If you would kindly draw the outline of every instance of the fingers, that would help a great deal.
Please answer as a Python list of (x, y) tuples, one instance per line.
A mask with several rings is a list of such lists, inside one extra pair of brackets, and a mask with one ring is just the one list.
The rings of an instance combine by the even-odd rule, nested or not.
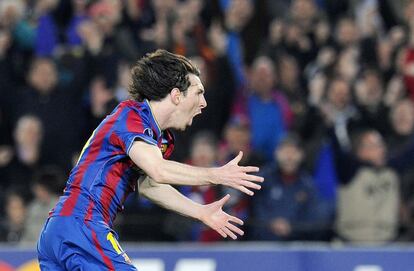
[(223, 238), (227, 238), (227, 234), (221, 229), (216, 229), (216, 230)]
[(250, 189), (260, 190), (261, 188), (261, 186), (257, 184), (250, 181), (248, 181), (240, 180), (237, 185), (229, 185), (232, 187), (250, 196), (254, 196), (254, 192), (251, 190)]
[(248, 181), (241, 181), (240, 184), (245, 187), (250, 188), (257, 190), (260, 190), (261, 188), (261, 186), (255, 183)]
[(243, 225), (244, 223), (242, 220), (236, 217), (232, 216), (230, 216), (229, 219), (229, 221), (236, 223), (240, 225)]
[(244, 166), (242, 167), (241, 167), (243, 171), (247, 173), (250, 172), (257, 172), (259, 171), (259, 167), (249, 166)]
[(227, 222), (226, 227), (233, 232), (237, 233), (238, 235), (242, 236), (244, 235), (244, 231), (241, 230), (241, 229), (234, 225), (230, 223), (228, 223)]
[(239, 190), (244, 193), (251, 196), (254, 195), (253, 190), (257, 190), (261, 189), (260, 184), (255, 183), (262, 183), (265, 179), (262, 177), (251, 174), (251, 173), (260, 171), (258, 167), (250, 166), (238, 166), (238, 162), (241, 160), (243, 153), (240, 151), (238, 155), (231, 161), (226, 165), (221, 168), (226, 174), (223, 175), (228, 174), (224, 181), (218, 182), (224, 185), (226, 185)]
[(224, 238), (228, 238), (226, 237), (228, 236), (234, 240), (238, 239), (236, 234), (242, 236), (244, 235), (244, 231), (239, 228), (235, 225), (234, 225), (230, 222), (236, 223), (240, 225), (243, 225), (243, 221), (236, 217), (226, 214), (226, 220), (220, 225), (222, 226), (216, 225), (218, 226), (213, 228)]
[(245, 193), (249, 195), (253, 195), (254, 194), (250, 189), (260, 190), (262, 186), (253, 182), (257, 182), (261, 183), (265, 180), (264, 179), (263, 177), (247, 174), (244, 174), (242, 178), (243, 179), (238, 182), (239, 187), (236, 187), (236, 188)]
[(264, 181), (264, 178), (259, 176), (247, 174), (245, 174), (244, 177), (245, 180), (249, 181), (260, 182), (260, 183)]
[(243, 153), (242, 151), (239, 151), (239, 154), (231, 161), (230, 162), (231, 164), (235, 164), (237, 165), (240, 161), (242, 159)]
[(223, 232), (229, 236), (234, 240), (238, 239), (237, 238), (237, 237), (229, 228), (225, 227), (221, 229), (223, 230)]
[(254, 192), (241, 185), (237, 185), (235, 186), (231, 186), (234, 188), (250, 196), (253, 196), (254, 194)]
[(226, 194), (223, 198), (218, 201), (219, 205), (223, 206), (230, 198), (230, 195), (228, 194)]
[(228, 222), (225, 226), (218, 230), (217, 230), (219, 234), (225, 238), (228, 236), (234, 240), (238, 239), (237, 238), (237, 235), (234, 233), (236, 233), (241, 236), (245, 235), (244, 234), (244, 231), (243, 231), (236, 226)]

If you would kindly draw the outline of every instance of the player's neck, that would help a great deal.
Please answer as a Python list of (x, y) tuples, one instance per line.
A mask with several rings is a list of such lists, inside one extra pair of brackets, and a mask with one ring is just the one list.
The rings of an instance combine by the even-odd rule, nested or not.
[(162, 101), (149, 101), (149, 103), (153, 116), (155, 119), (160, 129), (163, 130), (169, 128), (170, 119), (172, 111), (170, 108), (169, 104), (164, 100), (160, 100)]

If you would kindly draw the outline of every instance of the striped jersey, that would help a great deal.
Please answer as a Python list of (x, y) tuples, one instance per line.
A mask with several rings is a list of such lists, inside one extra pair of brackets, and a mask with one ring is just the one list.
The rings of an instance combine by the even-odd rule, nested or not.
[(169, 130), (161, 131), (153, 115), (148, 101), (140, 102), (128, 100), (119, 104), (110, 115), (105, 118), (96, 129), (83, 148), (76, 166), (72, 169), (63, 194), (55, 207), (50, 211), (50, 216), (75, 216), (82, 217), (86, 220), (102, 221), (112, 227), (116, 214), (123, 209), (123, 204), (127, 196), (137, 188), (137, 181), (142, 173), (128, 156), (130, 148), (135, 140), (142, 140), (149, 144), (159, 146), (165, 158), (169, 157), (174, 147), (174, 139), (172, 134)]

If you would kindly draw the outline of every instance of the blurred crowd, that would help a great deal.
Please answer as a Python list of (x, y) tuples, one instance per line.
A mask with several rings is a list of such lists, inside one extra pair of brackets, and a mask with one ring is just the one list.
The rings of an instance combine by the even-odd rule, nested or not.
[[(0, 241), (15, 243), (34, 242), (51, 208), (61, 193), (70, 170), (76, 161), (84, 143), (99, 123), (119, 102), (128, 98), (129, 70), (137, 59), (159, 47), (187, 56), (200, 68), (208, 106), (185, 133), (176, 133), (176, 149), (172, 159), (203, 167), (223, 165), (241, 150), (244, 154), (241, 164), (261, 166), (260, 175), (266, 177), (263, 186), (252, 198), (222, 187), (179, 187), (180, 191), (197, 202), (210, 203), (228, 193), (232, 196), (225, 210), (246, 221), (244, 240), (265, 241), (320, 241), (382, 244), (397, 241), (414, 241), (414, 0), (144, 0), (0, 0), (0, 202)], [(133, 194), (115, 223), (123, 241), (188, 241), (213, 242), (222, 240), (218, 234), (197, 222), (170, 213)]]

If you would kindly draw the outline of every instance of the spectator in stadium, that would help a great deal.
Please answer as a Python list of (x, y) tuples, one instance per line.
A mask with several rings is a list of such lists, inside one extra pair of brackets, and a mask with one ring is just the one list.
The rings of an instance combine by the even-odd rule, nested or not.
[(355, 48), (358, 44), (360, 37), (359, 29), (356, 26), (356, 24), (353, 18), (349, 17), (340, 17), (336, 23), (335, 28), (335, 33), (334, 38), (335, 42), (335, 46), (338, 52), (346, 49)]
[(170, 25), (174, 11), (177, 7), (177, 1), (170, 1), (156, 0), (151, 3), (143, 3), (143, 13), (147, 16), (143, 16), (142, 21), (139, 33), (140, 38), (148, 49), (148, 50), (152, 50), (156, 48), (168, 48), (169, 42), (170, 42), (169, 38), (171, 35)]
[(184, 1), (180, 2), (175, 10), (175, 15), (172, 22), (171, 31), (171, 51), (178, 54), (191, 56), (192, 55), (199, 55), (207, 60), (211, 60), (214, 56), (212, 50), (207, 42), (207, 36), (205, 27), (202, 21), (202, 17), (200, 15), (202, 11), (204, 3), (200, 0), (191, 0), (189, 1)]
[[(391, 131), (387, 135), (386, 140), (389, 147), (389, 152), (388, 156), (393, 159), (407, 152), (406, 150), (411, 150), (414, 143), (414, 104), (408, 97), (397, 102), (393, 107), (390, 112)], [(411, 165), (412, 161), (409, 157), (405, 157), (405, 160), (399, 162), (398, 164), (394, 163), (401, 178), (401, 192), (402, 216), (401, 218), (402, 234), (399, 240), (410, 241), (414, 240), (414, 235), (412, 227), (414, 224), (414, 204), (412, 196), (414, 192), (414, 170)], [(412, 154), (408, 153), (404, 156), (412, 156)]]
[(290, 14), (291, 19), (297, 23), (302, 30), (306, 33), (308, 33), (312, 31), (318, 15), (318, 8), (317, 4), (313, 1), (301, 0), (293, 0), (290, 6)]
[(13, 187), (15, 188), (8, 189), (6, 195), (7, 195), (4, 203), (6, 216), (2, 220), (0, 224), (0, 235), (1, 241), (11, 243), (17, 244), (22, 237), (25, 227), (25, 222), (27, 211), (27, 198), (26, 200), (27, 193), (24, 192), (21, 187)]
[(261, 175), (267, 180), (252, 202), (252, 207), (253, 211), (252, 218), (252, 225), (253, 231), (252, 236), (254, 240), (276, 240), (280, 241), (309, 240), (316, 238), (315, 234), (327, 225), (324, 224), (323, 218), (318, 215), (318, 201), (312, 177), (307, 172), (303, 170), (301, 166), (304, 153), (296, 135), (290, 134), (285, 137), (275, 151), (275, 162), (269, 165), (262, 170)]
[(274, 61), (278, 59), (282, 55), (286, 53), (286, 51), (283, 44), (284, 34), (285, 29), (287, 22), (281, 19), (276, 17), (276, 18), (272, 20), (268, 26), (268, 31), (269, 33), (267, 37), (264, 41), (260, 49), (260, 53), (268, 56)]
[(399, 225), (400, 191), (400, 180), (396, 171), (387, 165), (387, 147), (381, 135), (375, 130), (369, 129), (361, 131), (356, 135), (353, 144), (352, 152), (348, 151), (346, 147), (336, 139), (336, 163), (339, 180), (341, 184), (339, 188), (338, 194), (336, 228), (338, 236), (342, 241), (357, 243), (382, 243), (390, 242), (396, 239)]
[[(305, 90), (302, 85), (301, 74), (296, 59), (288, 55), (282, 55), (278, 60), (278, 79), (276, 84), (278, 89), (286, 98), (288, 102), (292, 117), (291, 115), (290, 119), (285, 117), (285, 121), (289, 129), (293, 130), (297, 129), (300, 124), (303, 120), (306, 110), (306, 94)], [(283, 113), (286, 115), (286, 112)]]
[(251, 145), (254, 150), (260, 153), (269, 161), (273, 158), (272, 152), (278, 144), (285, 133), (289, 122), (291, 121), (291, 110), (285, 96), (279, 91), (275, 90), (276, 77), (276, 72), (274, 64), (268, 57), (262, 56), (256, 58), (252, 66), (250, 82), (250, 89), (245, 101), (240, 99), (238, 107), (244, 109), (250, 121), (251, 141)]
[[(0, 26), (2, 26), (3, 30), (10, 31), (12, 39), (12, 52), (13, 58), (16, 57), (16, 52), (22, 53), (24, 52), (29, 53), (25, 55), (27, 56), (32, 55), (28, 52), (33, 49), (35, 41), (35, 33), (36, 31), (32, 24), (35, 19), (28, 16), (29, 4), (24, 1), (20, 0), (5, 0), (0, 3)], [(47, 1), (38, 1), (34, 4), (33, 13), (35, 13), (42, 8), (46, 8)], [(17, 65), (14, 62), (12, 65), (13, 66)], [(49, 1), (50, 4), (54, 1)]]
[(384, 136), (389, 130), (388, 122), (383, 120), (383, 116), (387, 116), (389, 113), (389, 109), (384, 102), (384, 88), (383, 83), (380, 77), (379, 71), (372, 69), (366, 69), (361, 72), (361, 78), (356, 82), (355, 93), (355, 102), (359, 115), (358, 125), (361, 127), (370, 128), (377, 130)]
[(26, 243), (24, 242), (32, 243), (36, 242), (46, 219), (47, 219), (49, 212), (54, 206), (58, 200), (58, 196), (61, 192), (63, 188), (65, 179), (63, 173), (58, 167), (47, 166), (40, 169), (35, 175), (31, 184), (31, 189), (34, 196), (33, 200), (28, 204), (25, 222), (25, 229), (19, 242)]
[[(340, 77), (348, 81), (352, 86), (356, 80), (361, 67), (359, 61), (358, 57), (359, 53), (359, 48), (350, 46), (337, 52), (337, 59), (334, 65), (333, 70), (327, 75), (335, 76)], [(333, 75), (332, 74), (333, 71)]]
[(89, 92), (89, 103), (87, 115), (88, 117), (88, 128), (85, 130), (88, 137), (98, 125), (107, 115), (111, 113), (118, 103), (114, 93), (114, 86), (109, 85), (110, 83), (106, 81), (104, 77), (96, 76), (91, 82)]
[(5, 174), (0, 177), (2, 180), (1, 185), (3, 190), (11, 186), (23, 186), (29, 183), (33, 180), (33, 175), (36, 170), (42, 163), (42, 156), (41, 147), (43, 140), (43, 125), (41, 121), (38, 117), (31, 115), (24, 115), (18, 119), (14, 132), (14, 140), (15, 144), (11, 160), (3, 167), (2, 172)]
[[(327, 141), (329, 141), (328, 130), (332, 128), (338, 133), (340, 141), (350, 141), (348, 131), (354, 129), (359, 118), (358, 113), (351, 99), (351, 87), (349, 82), (340, 77), (334, 77), (328, 82), (325, 77), (321, 76), (321, 81), (314, 86), (310, 87), (311, 92), (309, 95), (309, 106), (305, 115), (305, 119), (299, 129), (301, 137), (304, 141), (304, 147), (306, 151), (306, 163), (310, 169), (314, 168), (321, 146)], [(326, 91), (323, 91), (324, 85), (326, 85)]]
[[(256, 54), (255, 48), (250, 51), (250, 45), (259, 43), (261, 39), (252, 38), (251, 34), (257, 37), (257, 33), (261, 32), (265, 29), (252, 24), (252, 18), (255, 13), (258, 16), (263, 16), (254, 4), (254, 3), (248, 0), (231, 0), (229, 1), (218, 1), (220, 12), (220, 18), (222, 19), (221, 26), (225, 31), (226, 41), (225, 49), (236, 84), (236, 88), (239, 90), (243, 90), (247, 85), (247, 78), (244, 70), (245, 58), (244, 51), (247, 55), (247, 47), (251, 60)], [(249, 28), (253, 31), (245, 31)]]
[[(79, 25), (78, 32), (82, 42), (85, 54), (93, 60), (93, 64), (94, 73), (102, 76), (113, 85), (116, 83), (117, 69), (119, 60), (125, 53), (131, 51), (127, 48), (123, 48), (128, 44), (129, 40), (122, 40), (125, 38), (121, 36), (123, 32), (117, 28), (121, 19), (120, 15), (121, 11), (121, 3), (117, 1), (97, 1), (92, 4), (90, 8), (90, 19), (82, 21)], [(138, 54), (131, 53), (135, 56)], [(124, 57), (126, 58), (130, 55)]]
[(323, 17), (320, 13), (315, 1), (299, 0), (294, 0), (291, 4), (288, 16), (288, 23), (285, 29), (285, 35), (284, 44), (287, 54), (295, 58), (298, 65), (304, 67), (309, 63), (313, 56), (314, 47), (317, 25), (318, 21), (318, 17), (322, 18)]
[[(129, 1), (124, 2), (100, 0), (89, 2), (88, 7), (88, 17), (80, 22), (77, 29), (82, 45), (82, 50), (75, 55), (83, 54), (81, 58), (92, 62), (88, 69), (93, 71), (92, 77), (98, 75), (104, 77), (107, 82), (111, 85), (115, 85), (117, 80), (118, 68), (118, 64), (122, 61), (130, 61), (142, 56), (148, 48), (139, 38), (136, 31), (142, 28), (140, 19), (137, 17), (141, 10), (140, 4)], [(143, 3), (143, 5), (148, 5), (148, 3)], [(142, 10), (143, 14), (147, 10)], [(144, 21), (149, 18), (143, 18)]]
[(380, 14), (379, 5), (379, 1), (369, 1), (365, 0), (355, 4), (354, 9), (356, 14), (355, 19), (357, 28), (359, 29), (361, 38), (364, 39), (375, 38), (384, 35), (385, 27), (383, 19)]
[(386, 106), (391, 109), (392, 112), (392, 108), (395, 107), (396, 103), (405, 98), (406, 98), (407, 94), (402, 77), (398, 73), (394, 75), (388, 80), (388, 81), (386, 85), (386, 90), (384, 96), (383, 101)]
[[(76, 0), (72, 1), (47, 1), (38, 1), (37, 16), (39, 17), (38, 21), (38, 25), (36, 29), (36, 35), (35, 54), (38, 56), (49, 57), (53, 55), (59, 54), (58, 50), (71, 50), (81, 45), (81, 39), (78, 33), (78, 27), (88, 18), (87, 13), (87, 1), (83, 0)], [(65, 35), (60, 35), (62, 31)]]
[(387, 143), (390, 149), (389, 154), (391, 157), (403, 151), (410, 144), (413, 139), (414, 133), (414, 103), (408, 98), (403, 98), (395, 103), (395, 104), (391, 109), (389, 113), (390, 130), (386, 137)]
[(395, 75), (402, 75), (397, 71), (395, 63), (398, 56), (398, 50), (404, 47), (407, 43), (408, 38), (409, 34), (404, 27), (400, 25), (397, 25), (392, 28), (388, 32), (386, 37), (379, 46), (378, 51), (378, 58), (379, 66), (384, 73), (388, 79)]
[[(81, 99), (82, 87), (71, 89), (76, 85), (69, 85), (65, 87), (59, 84), (58, 71), (53, 59), (43, 58), (35, 58), (32, 63), (30, 68), (26, 87), (17, 91), (14, 97), (13, 120), (16, 120), (23, 115), (30, 114), (37, 116), (41, 121), (43, 125), (43, 136), (44, 140), (41, 148), (42, 160), (45, 164), (56, 164), (67, 170), (70, 164), (71, 155), (80, 147), (81, 134), (79, 133), (84, 119), (81, 108)], [(62, 129), (62, 123), (66, 124)]]
[[(2, 94), (1, 100), (5, 99), (6, 105), (10, 105), (9, 96), (13, 93), (14, 87), (19, 87), (24, 80), (27, 66), (30, 61), (32, 54), (34, 31), (31, 23), (25, 15), (27, 15), (27, 3), (24, 1), (5, 0), (0, 2), (0, 81), (1, 85), (0, 90)], [(7, 112), (12, 109), (7, 107)]]
[(330, 28), (323, 28), (328, 24), (319, 24), (324, 20), (322, 14), (314, 1), (295, 0), (291, 2), (289, 9), (283, 17), (272, 17), (272, 21), (268, 25), (268, 36), (263, 42), (262, 53), (271, 57), (273, 61), (278, 62), (281, 56), (286, 55), (295, 59), (298, 66), (304, 67), (312, 60), (313, 56), (318, 49), (316, 46), (325, 43), (329, 36), (326, 30)]

